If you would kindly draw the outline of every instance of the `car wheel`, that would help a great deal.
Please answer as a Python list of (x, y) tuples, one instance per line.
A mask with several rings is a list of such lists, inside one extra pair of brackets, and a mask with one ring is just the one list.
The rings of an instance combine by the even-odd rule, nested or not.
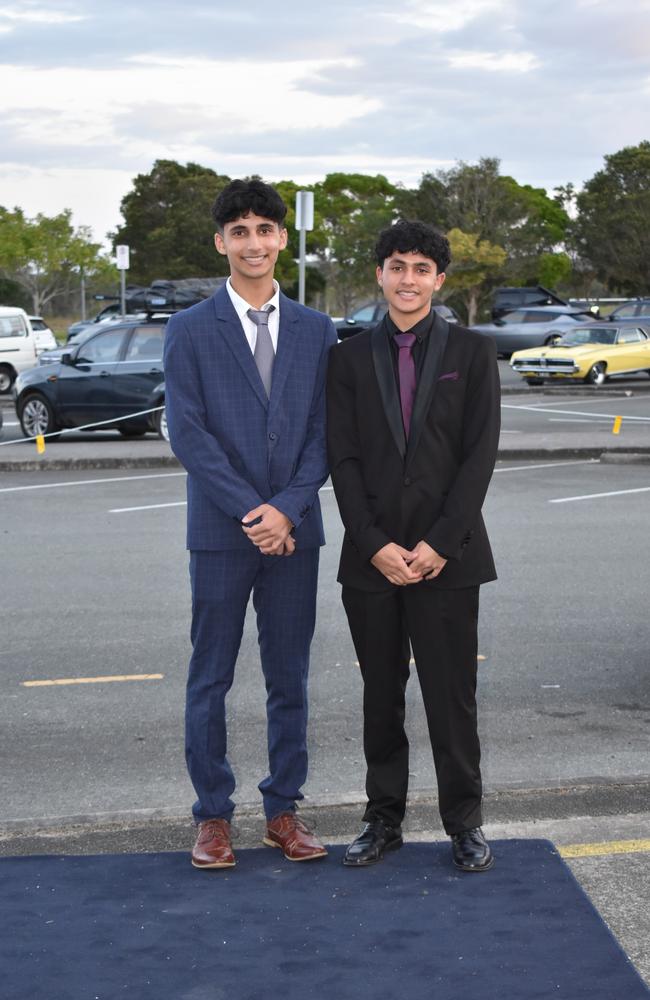
[(0, 367), (0, 393), (8, 393), (15, 379), (15, 374), (12, 368), (8, 366), (2, 365)]
[(20, 403), (19, 418), (22, 430), (26, 437), (34, 437), (38, 435), (49, 435), (57, 430), (53, 409), (50, 404), (43, 396), (36, 394), (31, 394)]
[(604, 363), (598, 362), (591, 367), (585, 379), (586, 383), (596, 386), (602, 385), (606, 379), (606, 367)]
[(166, 417), (166, 411), (163, 403), (162, 409), (157, 411), (154, 416), (154, 423), (156, 431), (161, 439), (169, 442), (169, 435)]
[(543, 379), (539, 378), (531, 377), (527, 377), (525, 380), (526, 384), (530, 386), (538, 386), (543, 385)]
[(121, 435), (126, 438), (137, 438), (142, 437), (146, 434), (146, 430), (132, 429), (125, 427), (118, 427), (118, 430)]
[(557, 344), (561, 339), (561, 335), (557, 333), (553, 333), (546, 338), (544, 342), (544, 346), (553, 346)]

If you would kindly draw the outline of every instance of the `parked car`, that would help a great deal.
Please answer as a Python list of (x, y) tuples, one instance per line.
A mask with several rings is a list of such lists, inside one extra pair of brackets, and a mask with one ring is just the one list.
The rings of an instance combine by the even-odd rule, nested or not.
[(59, 362), (64, 353), (70, 353), (77, 346), (96, 334), (100, 328), (105, 328), (112, 325), (112, 321), (106, 321), (98, 325), (93, 324), (85, 327), (70, 337), (64, 345), (58, 345), (51, 349), (43, 351), (38, 357), (38, 365), (44, 365)]
[(37, 352), (39, 355), (45, 350), (57, 348), (57, 342), (53, 332), (42, 318), (38, 316), (29, 316), (29, 320), (32, 328), (35, 334)]
[(579, 327), (564, 334), (557, 344), (549, 347), (514, 352), (509, 363), (515, 372), (520, 373), (529, 385), (538, 385), (546, 381), (580, 381), (601, 386), (610, 375), (636, 373), (642, 371), (650, 372), (650, 337), (644, 329), (625, 325), (616, 327), (603, 323), (586, 327)]
[(630, 323), (633, 325), (639, 324), (645, 327), (650, 324), (650, 298), (640, 298), (632, 301), (624, 303), (615, 309), (608, 317), (608, 321), (615, 323)]
[(23, 309), (16, 307), (0, 307), (0, 394), (9, 392), (18, 374), (36, 365), (37, 359), (37, 347), (36, 336), (32, 328), (27, 314)]
[(533, 307), (514, 311), (506, 314), (493, 323), (473, 325), (472, 329), (493, 339), (499, 355), (508, 357), (515, 351), (543, 345), (550, 345), (558, 335), (574, 326), (594, 321), (592, 314), (569, 307), (556, 306), (552, 307)]
[(121, 313), (119, 304), (114, 303), (103, 308), (100, 312), (90, 319), (81, 320), (69, 326), (67, 333), (67, 342), (71, 341), (73, 337), (94, 324), (99, 324), (119, 322), (136, 318), (143, 319), (147, 316), (145, 312), (136, 313), (125, 315)]
[[(339, 340), (344, 340), (351, 336), (364, 331), (378, 324), (383, 318), (387, 311), (387, 305), (384, 300), (367, 303), (362, 306), (349, 317), (342, 319), (334, 319), (333, 323)], [(433, 302), (433, 310), (448, 322), (453, 323), (459, 323), (458, 314), (450, 307), (443, 303)]]
[[(152, 430), (168, 441), (164, 407), (163, 342), (167, 316), (153, 316), (144, 320), (136, 318), (102, 327), (71, 350), (63, 352), (59, 360), (21, 373), (14, 384), (14, 396), (17, 414), (24, 434), (29, 437), (39, 434), (47, 434), (100, 421), (111, 421), (124, 437), (139, 437)], [(164, 409), (143, 416), (126, 418), (131, 414), (159, 407)]]
[(534, 306), (569, 306), (567, 302), (542, 285), (523, 287), (499, 287), (494, 290), (492, 300), (491, 315), (493, 322), (507, 313), (522, 308)]

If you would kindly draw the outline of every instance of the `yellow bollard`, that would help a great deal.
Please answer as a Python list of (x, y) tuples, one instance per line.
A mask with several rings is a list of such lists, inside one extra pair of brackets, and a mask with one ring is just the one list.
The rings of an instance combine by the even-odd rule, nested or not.
[(43, 435), (37, 435), (35, 439), (37, 452), (39, 454), (43, 454), (45, 451), (45, 441)]
[(613, 434), (617, 435), (619, 434), (622, 422), (622, 416), (616, 416), (614, 420), (612, 431)]

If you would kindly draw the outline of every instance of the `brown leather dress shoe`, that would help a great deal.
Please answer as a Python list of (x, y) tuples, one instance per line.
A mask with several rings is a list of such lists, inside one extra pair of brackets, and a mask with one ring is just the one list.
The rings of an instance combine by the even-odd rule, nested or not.
[(266, 835), (263, 839), (264, 844), (282, 849), (285, 857), (292, 861), (303, 861), (325, 857), (327, 853), (325, 848), (302, 820), (298, 818), (295, 812), (290, 811), (279, 814), (267, 823)]
[(236, 863), (235, 858), (231, 845), (231, 838), (230, 823), (224, 819), (211, 819), (198, 824), (198, 835), (191, 853), (191, 862), (194, 867), (211, 869), (232, 867)]

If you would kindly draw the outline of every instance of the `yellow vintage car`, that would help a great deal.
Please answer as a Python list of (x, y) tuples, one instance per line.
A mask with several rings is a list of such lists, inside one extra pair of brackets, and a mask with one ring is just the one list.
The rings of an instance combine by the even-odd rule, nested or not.
[(591, 326), (577, 327), (559, 338), (554, 345), (517, 351), (511, 355), (510, 364), (514, 371), (520, 373), (529, 385), (539, 385), (545, 382), (568, 381), (580, 381), (597, 386), (602, 385), (609, 376), (617, 374), (629, 374), (644, 371), (650, 373), (650, 336), (645, 329), (628, 325), (613, 326), (603, 321)]

